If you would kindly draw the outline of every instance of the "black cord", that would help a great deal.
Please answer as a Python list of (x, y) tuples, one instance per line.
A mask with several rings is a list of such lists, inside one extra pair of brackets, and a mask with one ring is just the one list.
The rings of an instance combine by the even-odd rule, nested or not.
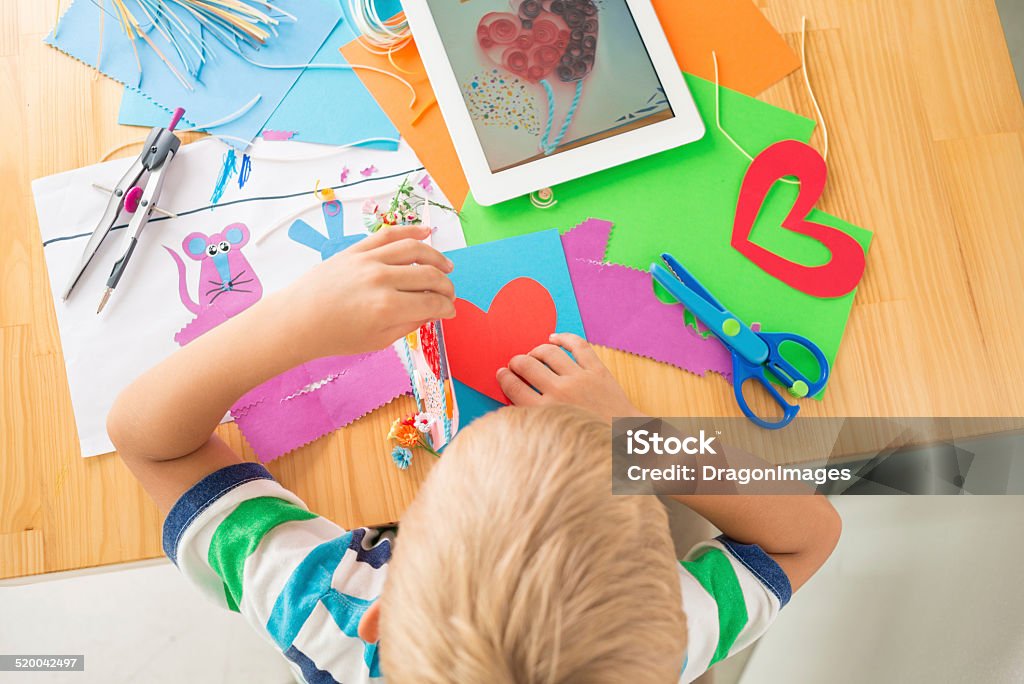
[[(307, 190), (302, 192), (273, 196), (247, 198), (235, 200), (221, 204), (212, 204), (195, 209), (177, 213), (176, 218), (179, 218), (215, 208), (224, 207), (256, 201), (270, 201), (295, 198), (311, 193)], [(407, 176), (425, 170), (423, 166), (414, 169), (385, 176), (378, 176), (327, 188), (333, 190), (339, 190), (360, 185), (365, 183), (383, 180), (387, 180), (403, 176)], [(59, 242), (73, 240), (91, 236), (92, 232), (54, 238), (43, 242), (43, 247)], [(154, 223), (171, 219), (175, 217), (165, 216), (150, 218), (149, 223)], [(129, 224), (125, 223), (111, 228), (111, 232), (126, 228)]]

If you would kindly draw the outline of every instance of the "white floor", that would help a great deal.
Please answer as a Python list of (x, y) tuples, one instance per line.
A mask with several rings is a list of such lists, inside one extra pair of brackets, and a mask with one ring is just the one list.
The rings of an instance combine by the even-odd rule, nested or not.
[(190, 588), (169, 562), (157, 562), (86, 574), (72, 573), (23, 585), (0, 584), (0, 654), (85, 654), (85, 673), (0, 673), (0, 684), (59, 684), (123, 684), (142, 682), (149, 684), (292, 684), (293, 680), (283, 658), (252, 632), (239, 615), (213, 605)]
[(739, 681), (743, 684), (810, 684), (913, 683), (982, 682), (997, 684), (1024, 682), (1024, 592), (1022, 588), (1024, 496), (870, 497), (849, 496), (832, 499), (844, 520), (844, 534), (833, 557), (818, 575), (794, 597), (767, 635), (756, 645)]
[[(847, 497), (833, 499), (844, 518), (844, 535), (833, 558), (783, 612), (774, 628), (751, 650), (714, 668), (714, 684), (818, 683), (986, 681), (995, 684), (1024, 681), (1024, 593), (1020, 585), (1024, 548), (1021, 544), (1024, 497)], [(208, 603), (194, 592), (167, 561), (95, 572), (67, 574), (20, 584), (0, 583), (0, 654), (85, 654), (86, 673), (0, 673), (0, 683), (87, 683), (292, 684), (289, 669), (271, 646), (254, 635), (239, 616)], [(678, 546), (684, 551), (710, 531), (694, 514), (673, 506), (671, 517)]]

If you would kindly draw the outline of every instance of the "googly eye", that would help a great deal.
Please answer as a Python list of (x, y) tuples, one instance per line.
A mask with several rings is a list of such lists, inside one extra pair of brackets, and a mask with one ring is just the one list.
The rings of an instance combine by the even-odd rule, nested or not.
[(218, 252), (218, 246), (213, 244), (207, 246), (206, 251), (209, 256), (215, 256)]
[(230, 251), (231, 247), (230, 243), (227, 241), (221, 241), (218, 246), (219, 251), (222, 253), (226, 253)]

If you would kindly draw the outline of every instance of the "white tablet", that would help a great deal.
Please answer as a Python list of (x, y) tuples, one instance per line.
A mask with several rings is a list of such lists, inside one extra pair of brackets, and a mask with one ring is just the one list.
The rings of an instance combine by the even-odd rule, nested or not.
[(476, 201), (486, 206), (701, 139), (705, 128), (649, 0), (404, 0), (404, 7), (428, 75)]

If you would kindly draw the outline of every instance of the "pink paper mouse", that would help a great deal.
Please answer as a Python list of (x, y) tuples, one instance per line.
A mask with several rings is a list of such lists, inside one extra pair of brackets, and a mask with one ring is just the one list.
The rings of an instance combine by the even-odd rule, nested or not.
[(250, 237), (249, 229), (242, 222), (228, 225), (222, 232), (207, 236), (198, 232), (188, 235), (182, 243), (183, 250), (192, 260), (201, 261), (196, 302), (192, 299), (188, 289), (186, 265), (178, 254), (172, 249), (165, 247), (174, 260), (178, 270), (180, 298), (185, 307), (196, 317), (175, 335), (174, 340), (183, 346), (260, 300), (263, 292), (262, 284), (241, 250), (248, 242)]

